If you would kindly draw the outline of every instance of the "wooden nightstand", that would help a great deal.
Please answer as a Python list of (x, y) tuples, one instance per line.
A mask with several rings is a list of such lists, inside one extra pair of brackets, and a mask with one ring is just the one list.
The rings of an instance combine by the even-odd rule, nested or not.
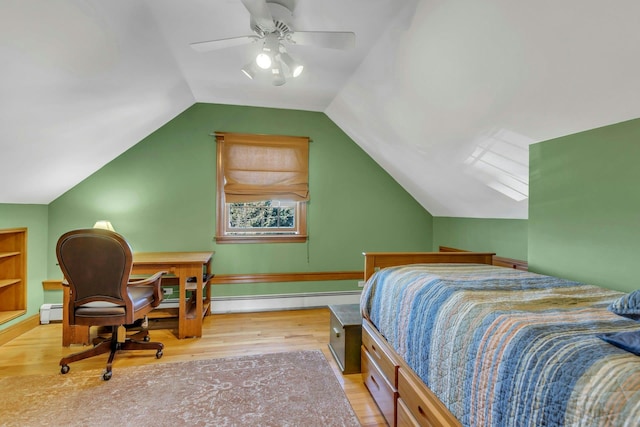
[(362, 339), (362, 320), (359, 304), (345, 304), (343, 305), (329, 305), (330, 313), (330, 341), (328, 345), (341, 371), (345, 374), (361, 373), (361, 354), (360, 350)]

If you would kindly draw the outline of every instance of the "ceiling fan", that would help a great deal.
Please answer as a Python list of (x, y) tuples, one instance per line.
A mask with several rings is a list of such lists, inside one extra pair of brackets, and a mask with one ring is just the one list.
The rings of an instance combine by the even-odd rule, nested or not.
[(285, 45), (315, 46), (319, 47), (343, 50), (355, 47), (355, 34), (351, 32), (313, 31), (295, 31), (289, 24), (297, 0), (241, 0), (250, 15), (250, 27), (254, 34), (192, 43), (190, 45), (195, 51), (206, 52), (254, 42), (261, 42), (262, 46), (255, 59), (242, 68), (243, 73), (252, 79), (261, 72), (271, 75), (272, 83), (277, 86), (284, 84), (287, 77), (297, 77), (303, 72), (303, 65), (294, 60), (286, 51)]

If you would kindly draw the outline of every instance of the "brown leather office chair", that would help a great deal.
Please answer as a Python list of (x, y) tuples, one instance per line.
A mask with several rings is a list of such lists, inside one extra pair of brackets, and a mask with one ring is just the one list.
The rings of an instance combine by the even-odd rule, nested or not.
[(68, 313), (70, 325), (101, 326), (110, 326), (112, 330), (110, 338), (94, 340), (94, 347), (87, 350), (64, 357), (60, 361), (61, 373), (66, 374), (70, 370), (69, 363), (110, 352), (103, 380), (109, 380), (112, 375), (112, 363), (116, 352), (120, 350), (156, 350), (156, 359), (163, 356), (163, 343), (150, 342), (146, 327), (132, 337), (127, 337), (125, 325), (146, 324), (146, 315), (161, 302), (163, 293), (160, 287), (162, 275), (166, 272), (159, 272), (146, 279), (130, 281), (133, 260), (132, 251), (129, 245), (122, 236), (112, 231), (100, 229), (83, 229), (68, 232), (61, 236), (57, 243), (56, 253), (59, 264), (70, 289), (70, 299)]

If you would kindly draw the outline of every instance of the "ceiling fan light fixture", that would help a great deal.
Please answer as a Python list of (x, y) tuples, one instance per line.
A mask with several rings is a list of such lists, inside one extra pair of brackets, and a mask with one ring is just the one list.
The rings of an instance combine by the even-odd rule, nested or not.
[(257, 71), (258, 73), (257, 65), (255, 61), (251, 61), (240, 70), (247, 76), (247, 77), (253, 80), (255, 78)]
[(255, 63), (261, 68), (267, 70), (265, 69), (269, 69), (272, 65), (272, 60), (270, 56), (267, 53), (261, 52), (256, 57)]
[(302, 72), (304, 68), (304, 66), (300, 64), (297, 64), (293, 69), (292, 74), (294, 78), (298, 77)]
[(281, 65), (282, 64), (278, 63), (271, 69), (272, 75), (272, 82), (274, 86), (280, 86), (285, 84), (286, 80), (284, 75), (282, 71)]
[(261, 49), (250, 63), (241, 69), (246, 76), (252, 79), (266, 77), (267, 81), (270, 70), (273, 83), (278, 86), (284, 84), (286, 79), (300, 77), (305, 67), (293, 59), (285, 50), (282, 43), (301, 46), (315, 46), (325, 48), (341, 50), (351, 49), (355, 47), (355, 33), (344, 31), (297, 31), (290, 25), (290, 21), (293, 17), (293, 12), (298, 0), (240, 0), (249, 13), (250, 18), (249, 25), (254, 34), (191, 43), (192, 48), (199, 52), (205, 52), (253, 42), (261, 42)]
[(278, 35), (274, 32), (266, 35), (262, 50), (256, 57), (256, 62), (260, 68), (265, 69), (269, 69), (273, 65), (275, 61), (275, 57), (279, 50), (280, 44)]
[(304, 66), (296, 61), (282, 48), (280, 56), (285, 65), (287, 66), (291, 74), (294, 78), (298, 77), (302, 73)]

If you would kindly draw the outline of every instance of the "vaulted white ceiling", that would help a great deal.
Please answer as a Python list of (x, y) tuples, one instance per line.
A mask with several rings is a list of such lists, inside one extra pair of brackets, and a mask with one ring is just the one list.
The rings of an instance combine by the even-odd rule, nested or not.
[(0, 0), (0, 203), (48, 203), (196, 102), (206, 102), (323, 111), (435, 216), (527, 218), (528, 144), (640, 117), (640, 32), (638, 21), (640, 2), (629, 0), (606, 2), (598, 0), (531, 1), (493, 0), (298, 0), (291, 25), (297, 30), (355, 31), (357, 47), (349, 52), (295, 45), (288, 52), (307, 66), (302, 76), (279, 87), (248, 79), (239, 71), (255, 52), (255, 44), (202, 53), (192, 50), (188, 43), (250, 34), (248, 12), (239, 0)]

